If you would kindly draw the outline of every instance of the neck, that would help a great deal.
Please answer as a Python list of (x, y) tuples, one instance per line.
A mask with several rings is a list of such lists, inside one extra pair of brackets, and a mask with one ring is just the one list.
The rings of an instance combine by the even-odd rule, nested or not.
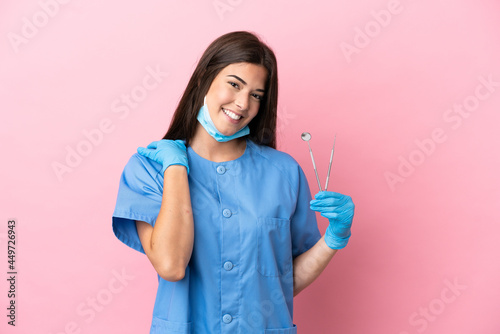
[(234, 160), (240, 157), (244, 152), (246, 148), (246, 140), (244, 137), (235, 139), (225, 142), (219, 142), (209, 135), (200, 123), (198, 122), (195, 134), (191, 140), (189, 146), (200, 156), (208, 160), (216, 162), (221, 162)]

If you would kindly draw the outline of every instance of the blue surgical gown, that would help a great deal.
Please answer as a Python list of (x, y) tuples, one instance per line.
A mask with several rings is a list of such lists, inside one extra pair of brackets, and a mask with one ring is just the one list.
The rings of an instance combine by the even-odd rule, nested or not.
[[(299, 164), (289, 155), (266, 146), (259, 145), (248, 139), (244, 154), (235, 160), (224, 162), (215, 162), (204, 159), (188, 147), (187, 152), (190, 169), (188, 177), (194, 221), (194, 243), (192, 255), (183, 279), (176, 282), (167, 281), (158, 276), (158, 286), (150, 332), (155, 334), (174, 333), (262, 333), (285, 334), (297, 333), (297, 328), (293, 323), (293, 259), (313, 246), (321, 237), (314, 212), (309, 209), (310, 191), (306, 178)], [(135, 221), (139, 220), (154, 225), (162, 203), (163, 177), (160, 164), (136, 153), (130, 158), (121, 176), (116, 206), (113, 214), (112, 223), (114, 233), (119, 240), (136, 250), (144, 253), (137, 231)]]

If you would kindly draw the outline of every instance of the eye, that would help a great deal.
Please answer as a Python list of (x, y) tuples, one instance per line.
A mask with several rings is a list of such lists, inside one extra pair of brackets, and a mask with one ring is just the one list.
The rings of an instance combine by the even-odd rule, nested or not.
[(263, 96), (262, 96), (258, 94), (251, 94), (253, 97), (259, 101), (262, 101), (263, 100)]
[(229, 81), (228, 83), (233, 87), (235, 88), (239, 88), (239, 85), (237, 83)]

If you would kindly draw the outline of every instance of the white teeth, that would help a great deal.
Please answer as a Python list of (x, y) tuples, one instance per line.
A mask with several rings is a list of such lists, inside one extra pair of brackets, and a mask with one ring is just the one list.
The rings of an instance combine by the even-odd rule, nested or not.
[(224, 109), (222, 109), (226, 115), (228, 115), (231, 119), (236, 120), (238, 120), (242, 117), (238, 115), (237, 115), (234, 113), (228, 110)]

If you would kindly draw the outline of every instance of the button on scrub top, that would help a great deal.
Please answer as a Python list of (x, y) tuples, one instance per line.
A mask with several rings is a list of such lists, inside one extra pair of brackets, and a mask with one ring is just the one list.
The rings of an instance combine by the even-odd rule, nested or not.
[[(194, 221), (194, 243), (192, 255), (184, 278), (177, 282), (169, 282), (158, 276), (158, 287), (150, 333), (262, 333), (289, 334), (298, 333), (293, 321), (293, 259), (313, 246), (321, 237), (314, 212), (309, 209), (310, 191), (305, 175), (296, 161), (289, 155), (266, 146), (258, 145), (248, 139), (244, 154), (235, 160), (219, 163), (203, 159), (188, 146), (187, 152), (190, 169), (188, 177)], [(112, 220), (113, 231), (119, 240), (136, 250), (144, 253), (136, 228), (135, 219), (154, 225), (162, 203), (163, 181), (161, 165), (136, 153), (130, 159), (125, 167), (120, 180), (117, 201)]]

